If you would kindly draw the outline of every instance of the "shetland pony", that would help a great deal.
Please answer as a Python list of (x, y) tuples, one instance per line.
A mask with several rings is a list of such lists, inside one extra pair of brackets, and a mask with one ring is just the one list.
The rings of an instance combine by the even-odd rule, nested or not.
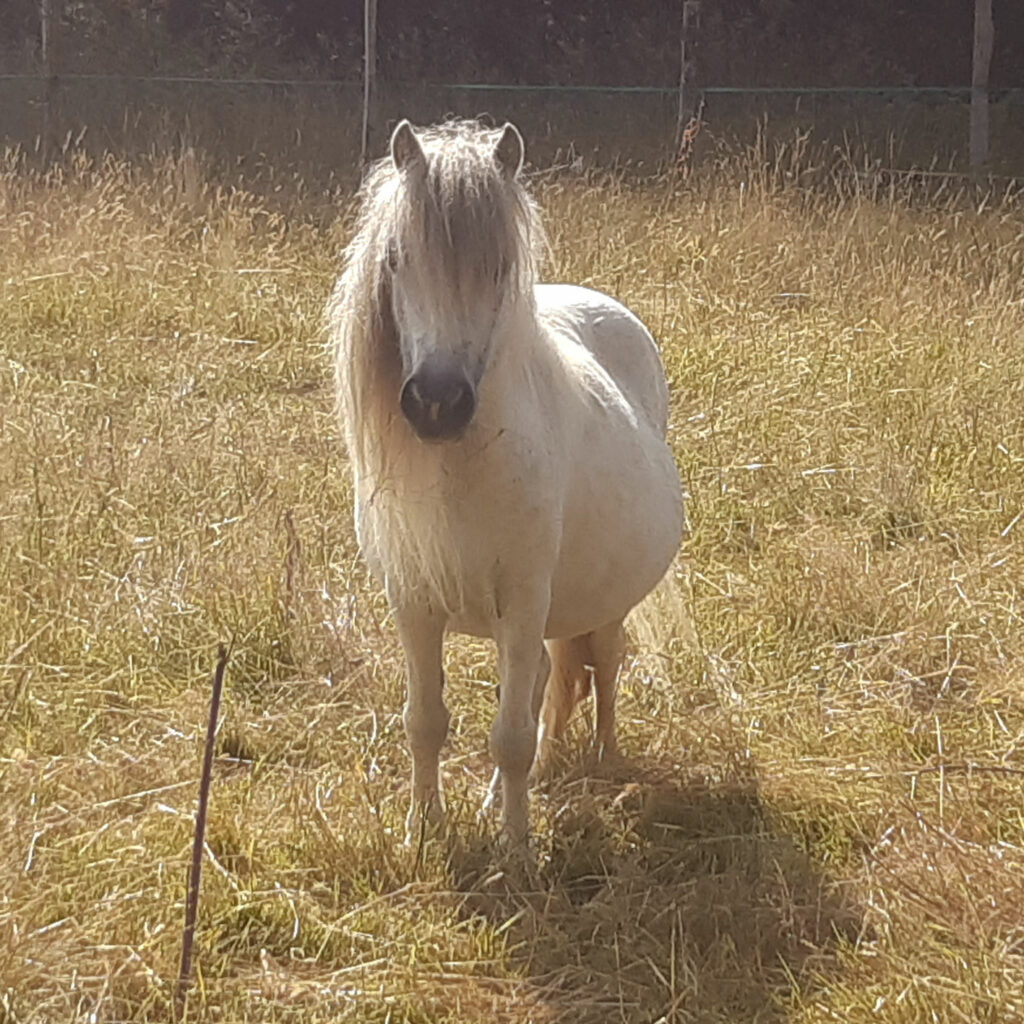
[(467, 120), (418, 131), (402, 120), (391, 137), (390, 154), (373, 167), (363, 185), (358, 223), (328, 308), (339, 414), (354, 476), (356, 525), (361, 551), (385, 587), (408, 664), (404, 722), (412, 758), (411, 834), (422, 814), (436, 823), (444, 812), (438, 756), (450, 724), (443, 698), (442, 643), (447, 630), (494, 638), (500, 673), (499, 702), (488, 740), (501, 788), (503, 835), (513, 845), (529, 837), (528, 784), (531, 768), (543, 762), (577, 701), (594, 690), (597, 751), (615, 751), (615, 686), (624, 651), (623, 617), (656, 586), (677, 552), (683, 527), (679, 474), (665, 439), (669, 393), (653, 336), (631, 312), (610, 297), (581, 287), (537, 283), (542, 234), (536, 207), (522, 183), (523, 140), (511, 123), (494, 132)]

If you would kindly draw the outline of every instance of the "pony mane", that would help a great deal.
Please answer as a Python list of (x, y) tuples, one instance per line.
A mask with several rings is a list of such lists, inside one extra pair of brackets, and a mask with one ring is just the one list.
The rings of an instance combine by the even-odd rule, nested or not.
[[(413, 529), (371, 525), (370, 518), (408, 516), (408, 508), (388, 510), (403, 488), (416, 487), (417, 471), (423, 472), (422, 446), (399, 411), (403, 369), (397, 327), (393, 316), (389, 259), (412, 259), (429, 279), (440, 308), (470, 301), (482, 282), (503, 279), (508, 302), (534, 306), (533, 291), (544, 241), (536, 205), (519, 180), (505, 173), (493, 158), (499, 133), (475, 121), (456, 120), (416, 132), (426, 158), (426, 167), (397, 170), (390, 155), (374, 163), (361, 186), (356, 230), (344, 253), (342, 272), (327, 307), (334, 363), (338, 412), (355, 479), (360, 540), (372, 558), (395, 544), (394, 538), (418, 533)], [(421, 574), (425, 563), (437, 564), (440, 553), (407, 552), (384, 558), (390, 564), (413, 561)], [(425, 524), (420, 536), (439, 536), (445, 524)]]

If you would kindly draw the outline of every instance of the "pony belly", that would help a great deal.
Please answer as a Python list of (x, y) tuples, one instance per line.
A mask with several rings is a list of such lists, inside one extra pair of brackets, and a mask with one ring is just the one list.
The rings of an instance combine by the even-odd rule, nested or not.
[(547, 629), (547, 637), (575, 636), (623, 618), (656, 587), (673, 561), (682, 539), (683, 523), (681, 487), (672, 456), (664, 445), (661, 452), (650, 453), (634, 473), (624, 475), (616, 487), (595, 495), (588, 493), (577, 516), (567, 515), (567, 522), (576, 523), (573, 529), (567, 530), (552, 583), (552, 600)]
[(553, 599), (545, 632), (546, 639), (571, 637), (590, 632), (607, 624), (624, 619), (658, 584), (670, 566), (678, 545), (665, 543), (657, 558), (648, 557), (639, 568), (634, 560), (609, 561), (602, 565), (595, 565), (585, 577), (571, 580), (559, 587)]

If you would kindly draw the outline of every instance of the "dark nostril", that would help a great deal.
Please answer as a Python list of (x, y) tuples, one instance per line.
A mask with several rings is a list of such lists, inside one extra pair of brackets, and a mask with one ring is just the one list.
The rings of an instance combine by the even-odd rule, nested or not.
[(472, 411), (475, 402), (472, 389), (468, 383), (461, 383), (454, 390), (450, 405), (453, 412), (460, 415)]
[(415, 379), (410, 378), (403, 387), (400, 398), (400, 404), (403, 414), (411, 421), (425, 405), (418, 383)]

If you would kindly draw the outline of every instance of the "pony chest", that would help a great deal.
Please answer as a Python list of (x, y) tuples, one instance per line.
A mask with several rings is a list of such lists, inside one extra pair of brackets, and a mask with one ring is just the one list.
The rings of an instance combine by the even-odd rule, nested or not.
[(428, 594), (460, 620), (455, 629), (488, 636), (492, 622), (499, 617), (519, 574), (535, 574), (542, 565), (550, 565), (556, 546), (561, 513), (553, 496), (544, 492), (540, 478), (505, 461), (499, 470), (482, 460), (469, 472), (420, 472), (390, 486), (362, 487), (357, 509), (358, 536), (364, 553), (377, 575), (386, 581), (390, 593)]

